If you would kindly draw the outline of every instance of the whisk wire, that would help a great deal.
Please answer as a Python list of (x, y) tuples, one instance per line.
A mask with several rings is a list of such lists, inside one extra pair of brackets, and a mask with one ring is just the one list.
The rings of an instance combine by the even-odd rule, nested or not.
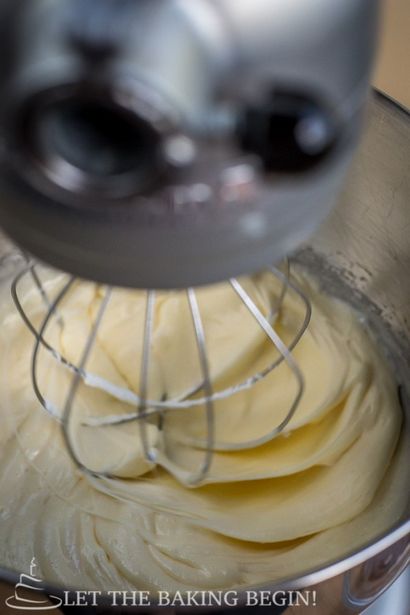
[(98, 331), (102, 321), (112, 294), (112, 288), (108, 287), (105, 294), (98, 311), (97, 316), (93, 324), (80, 360), (79, 370), (74, 374), (64, 407), (61, 422), (63, 435), (68, 452), (72, 460), (79, 469), (86, 473), (96, 477), (103, 475), (113, 477), (109, 474), (103, 473), (91, 469), (84, 465), (78, 456), (71, 438), (70, 425), (72, 415), (74, 400), (82, 380), (80, 375), (85, 369), (87, 362), (96, 340)]
[[(34, 329), (35, 340), (36, 339), (33, 351), (31, 365), (31, 371), (32, 383), (35, 394), (40, 403), (49, 415), (58, 420), (61, 421), (60, 414), (57, 408), (55, 408), (53, 404), (43, 397), (38, 384), (37, 370), (38, 364), (38, 357), (41, 346), (46, 346), (57, 359), (61, 356), (50, 346), (44, 342), (44, 334), (53, 316), (75, 281), (75, 277), (71, 277), (59, 292), (54, 302), (52, 302), (41, 325), (38, 334)], [(30, 330), (32, 330), (31, 323), (30, 322)]]
[(212, 397), (213, 392), (207, 355), (205, 334), (199, 307), (195, 291), (191, 287), (187, 292), (191, 315), (194, 326), (195, 334), (203, 378), (203, 387), (205, 394), (206, 403), (207, 443), (205, 450), (205, 456), (203, 464), (197, 476), (193, 475), (190, 480), (191, 484), (199, 484), (209, 472), (213, 456), (214, 430), (214, 407)]
[(146, 308), (144, 328), (144, 334), (140, 380), (140, 403), (138, 408), (138, 412), (140, 435), (143, 446), (144, 456), (151, 461), (155, 461), (155, 451), (151, 451), (148, 442), (146, 417), (147, 419), (146, 407), (146, 403), (148, 391), (148, 382), (151, 344), (153, 325), (153, 321), (156, 296), (154, 291), (148, 291), (146, 299)]
[[(288, 348), (274, 329), (269, 323), (240, 283), (235, 279), (230, 279), (231, 286), (241, 299), (252, 315), (278, 350), (282, 358), (288, 365), (296, 380), (297, 386), (297, 391), (293, 401), (289, 410), (283, 421), (262, 438), (259, 438), (252, 441), (248, 441), (244, 447), (248, 448), (258, 446), (272, 439), (283, 431), (294, 415), (304, 391), (304, 380), (303, 375), (297, 363)], [(238, 448), (237, 443), (234, 448)]]

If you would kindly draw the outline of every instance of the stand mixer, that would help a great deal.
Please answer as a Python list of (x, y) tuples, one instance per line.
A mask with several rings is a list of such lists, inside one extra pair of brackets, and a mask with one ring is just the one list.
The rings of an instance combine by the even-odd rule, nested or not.
[[(32, 364), (33, 389), (44, 408), (61, 422), (69, 454), (82, 470), (94, 472), (79, 459), (68, 432), (74, 398), (81, 381), (100, 388), (135, 407), (133, 412), (97, 423), (114, 425), (139, 419), (145, 458), (158, 460), (147, 439), (146, 422), (155, 415), (164, 424), (164, 411), (205, 405), (207, 429), (203, 460), (200, 470), (178, 477), (189, 485), (199, 484), (206, 476), (215, 446), (224, 451), (225, 445), (214, 441), (214, 400), (253, 386), (285, 360), (297, 381), (297, 391), (286, 417), (264, 437), (235, 445), (239, 450), (263, 444), (282, 432), (297, 409), (304, 388), (303, 377), (291, 353), (310, 323), (310, 301), (279, 270), (271, 270), (281, 284), (276, 303), (264, 314), (236, 276), (262, 269), (284, 257), (314, 230), (330, 210), (356, 143), (373, 55), (376, 13), (373, 1), (349, 2), (337, 8), (322, 0), (284, 7), (283, 2), (235, 2), (185, 1), (32, 2), (22, 10), (13, 3), (3, 3), (6, 66), (2, 70), (2, 98), (0, 121), (3, 131), (2, 189), (6, 199), (0, 215), (4, 230), (29, 253), (69, 273), (110, 285), (147, 289), (140, 391), (118, 390), (87, 372), (86, 363), (112, 294), (109, 287), (78, 366), (71, 364), (45, 341), (44, 334), (53, 315), (64, 322), (64, 299), (75, 280), (70, 278), (55, 300), (48, 298), (32, 261), (27, 268), (49, 311), (39, 330), (34, 329), (18, 297), (19, 275), (12, 287), (15, 304), (37, 339)], [(226, 280), (279, 353), (278, 359), (260, 373), (223, 391), (214, 391), (207, 354), (206, 335), (194, 286)], [(201, 366), (201, 380), (190, 387), (183, 399), (151, 400), (146, 395), (156, 289), (185, 288)], [(36, 365), (41, 344), (75, 375), (64, 409), (54, 409), (39, 389)], [(306, 314), (288, 348), (272, 326), (287, 292), (298, 293)], [(191, 399), (197, 389), (205, 394), (199, 399)]]
[[(294, 399), (280, 425), (267, 426), (265, 438), (236, 444), (238, 449), (259, 445), (280, 434), (297, 411), (304, 389), (303, 377), (292, 353), (308, 327), (311, 309), (308, 298), (290, 275), (286, 257), (300, 246), (328, 216), (340, 191), (359, 136), (373, 56), (377, 19), (376, 3), (366, 0), (331, 3), (324, 0), (286, 3), (279, 0), (244, 2), (232, 0), (51, 1), (35, 0), (21, 7), (12, 2), (2, 2), (1, 26), (7, 63), (0, 66), (2, 147), (0, 184), (4, 197), (0, 217), (4, 230), (24, 251), (26, 264), (13, 281), (12, 294), (17, 308), (36, 339), (31, 367), (34, 390), (44, 409), (61, 423), (68, 453), (81, 470), (95, 477), (116, 475), (89, 467), (79, 456), (70, 434), (70, 422), (81, 385), (97, 388), (129, 406), (129, 413), (89, 420), (88, 427), (114, 426), (138, 421), (143, 452), (148, 462), (159, 462), (185, 485), (192, 487), (205, 483), (215, 450), (233, 450), (216, 440), (214, 430), (214, 402), (253, 386), (284, 362), (298, 385)], [(227, 389), (215, 390), (207, 347), (207, 330), (197, 297), (199, 286), (224, 282), (276, 350), (279, 358), (261, 371)], [(158, 293), (171, 290), (185, 295), (202, 377), (180, 398), (151, 399), (148, 389), (154, 308)], [(88, 370), (87, 363), (105, 314), (120, 286), (143, 292), (145, 303), (139, 390), (121, 389)], [(48, 328), (64, 327), (66, 320), (65, 301), (77, 283), (76, 276), (92, 281), (103, 290), (103, 300), (78, 362), (71, 362), (48, 341)], [(195, 469), (178, 468), (161, 448), (153, 447), (148, 433), (152, 422), (165, 432), (168, 413), (183, 409), (189, 412), (198, 405), (203, 409), (207, 438), (194, 444), (203, 451), (203, 462)], [(37, 364), (40, 351), (49, 353), (57, 365), (73, 374), (64, 406), (56, 408), (38, 386)], [(291, 342), (285, 344), (274, 328), (289, 293), (297, 298), (304, 316)], [(265, 306), (239, 276), (256, 273), (267, 270), (275, 290), (272, 301)], [(40, 324), (32, 323), (19, 294), (20, 285), (27, 283), (39, 292), (45, 308)], [(50, 297), (42, 268), (37, 259), (68, 273), (57, 294)]]

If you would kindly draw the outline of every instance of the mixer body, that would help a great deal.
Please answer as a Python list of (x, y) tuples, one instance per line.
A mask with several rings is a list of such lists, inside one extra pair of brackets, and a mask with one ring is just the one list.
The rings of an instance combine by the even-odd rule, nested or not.
[(257, 270), (281, 258), (309, 236), (328, 213), (339, 190), (357, 138), (372, 62), (377, 22), (377, 1), (353, 0), (336, 3), (320, 0), (286, 3), (279, 0), (195, 0), (51, 0), (28, 0), (24, 3), (2, 0), (0, 7), (2, 45), (0, 126), (2, 135), (1, 190), (5, 198), (0, 211), (0, 222), (8, 234), (33, 255), (76, 275), (111, 284), (144, 288), (174, 288), (209, 283)]

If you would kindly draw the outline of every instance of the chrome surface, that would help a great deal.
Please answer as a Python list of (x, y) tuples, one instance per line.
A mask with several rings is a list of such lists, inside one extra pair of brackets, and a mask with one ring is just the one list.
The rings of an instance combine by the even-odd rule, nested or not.
[[(285, 3), (281, 0), (82, 0), (3, 0), (0, 6), (0, 88), (0, 188), (3, 196), (0, 223), (9, 235), (34, 256), (72, 274), (109, 284), (142, 288), (183, 288), (217, 281), (262, 269), (276, 262), (310, 236), (328, 214), (339, 192), (357, 140), (367, 93), (377, 28), (377, 0), (302, 0)], [(284, 172), (281, 166), (267, 169), (264, 154), (279, 156), (293, 146), (309, 165), (309, 170)], [(274, 121), (279, 108), (291, 124), (284, 148)], [(267, 130), (254, 130), (254, 120), (258, 126), (273, 126)]]
[(365, 611), (365, 615), (385, 615), (390, 613), (396, 615), (408, 615), (410, 608), (410, 570), (409, 566), (406, 570), (386, 592), (372, 605)]

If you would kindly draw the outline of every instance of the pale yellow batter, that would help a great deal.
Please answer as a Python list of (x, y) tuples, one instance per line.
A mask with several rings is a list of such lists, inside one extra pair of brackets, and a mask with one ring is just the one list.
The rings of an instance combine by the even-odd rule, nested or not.
[[(94, 589), (220, 589), (265, 582), (304, 572), (367, 542), (399, 519), (406, 502), (404, 469), (408, 452), (398, 444), (402, 418), (396, 384), (376, 345), (349, 307), (328, 297), (303, 273), (295, 279), (312, 301), (312, 322), (293, 354), (305, 377), (305, 391), (298, 409), (282, 434), (260, 445), (234, 451), (232, 446), (263, 438), (284, 419), (297, 391), (295, 378), (285, 362), (254, 387), (215, 403), (216, 449), (206, 484), (194, 489), (182, 484), (202, 463), (206, 427), (204, 407), (167, 413), (163, 432), (154, 418), (147, 428), (147, 439), (157, 455), (157, 464), (144, 459), (137, 423), (108, 427), (96, 426), (100, 418), (126, 414), (136, 410), (117, 393), (129, 389), (139, 393), (145, 294), (133, 291), (114, 291), (86, 369), (117, 387), (107, 391), (95, 387), (95, 380), (80, 386), (74, 407), (70, 431), (79, 459), (94, 471), (110, 473), (120, 478), (93, 478), (79, 473), (64, 448), (59, 424), (42, 409), (33, 392), (30, 373), (33, 339), (9, 300), (3, 299), (1, 315), (2, 375), (0, 409), (0, 564), (23, 572), (35, 555), (41, 577), (71, 587)], [(212, 379), (218, 391), (245, 380), (277, 359), (279, 354), (227, 284), (197, 291), (204, 325)], [(185, 399), (203, 380), (185, 293), (159, 293), (155, 306), (148, 397), (157, 400)], [(78, 363), (104, 293), (92, 284), (75, 283), (61, 309), (62, 327), (54, 319), (45, 336), (68, 360)], [(39, 356), (39, 384), (45, 398), (61, 412), (72, 374), (43, 349)], [(282, 287), (270, 273), (241, 281), (264, 314), (273, 312)], [(274, 322), (275, 330), (288, 345), (304, 320), (303, 302), (292, 292), (288, 292), (281, 312)], [(23, 306), (37, 328), (44, 315), (44, 306), (33, 284), (22, 285)], [(47, 292), (53, 297), (66, 279), (63, 275), (45, 274)]]

